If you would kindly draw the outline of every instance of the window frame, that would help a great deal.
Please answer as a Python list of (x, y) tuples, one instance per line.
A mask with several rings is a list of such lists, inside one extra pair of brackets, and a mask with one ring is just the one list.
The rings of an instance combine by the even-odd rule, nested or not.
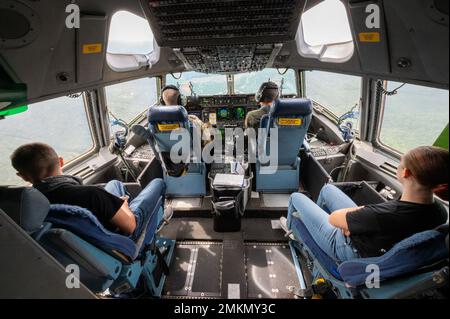
[(83, 91), (81, 97), (82, 95), (83, 106), (85, 113), (92, 141), (92, 147), (84, 153), (78, 156), (64, 164), (62, 168), (63, 172), (65, 172), (72, 169), (80, 163), (84, 162), (90, 158), (98, 152), (100, 148), (100, 142), (97, 135), (95, 132), (97, 131), (92, 110), (90, 110), (90, 106), (88, 92)]

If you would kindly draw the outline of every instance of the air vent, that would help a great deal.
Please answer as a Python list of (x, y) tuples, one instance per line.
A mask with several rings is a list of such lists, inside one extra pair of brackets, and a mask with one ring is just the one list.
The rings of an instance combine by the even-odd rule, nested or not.
[(92, 176), (95, 172), (91, 167), (86, 167), (82, 169), (74, 174), (73, 175), (78, 177), (82, 179), (83, 180)]
[(29, 44), (37, 37), (40, 26), (38, 18), (34, 11), (30, 8), (19, 2), (10, 0), (2, 0), (0, 3), (0, 49), (18, 48)]
[(398, 167), (390, 163), (385, 162), (384, 164), (380, 166), (381, 169), (386, 172), (390, 174), (395, 175), (397, 174)]
[(24, 37), (30, 30), (30, 24), (26, 17), (19, 13), (9, 9), (0, 9), (0, 38), (5, 40), (18, 39)]

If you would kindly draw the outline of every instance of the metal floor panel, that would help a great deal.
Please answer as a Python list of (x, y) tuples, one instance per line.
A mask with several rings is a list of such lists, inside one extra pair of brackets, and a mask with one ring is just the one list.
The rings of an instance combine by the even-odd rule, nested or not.
[(177, 244), (174, 254), (174, 258), (171, 267), (169, 276), (168, 276), (163, 294), (165, 297), (176, 298), (216, 298), (221, 296), (222, 265), (222, 243), (209, 242), (191, 242)]
[(300, 287), (296, 274), (295, 266), (292, 260), (289, 245), (265, 244), (257, 244), (247, 243), (245, 247), (247, 270), (248, 292), (248, 298), (253, 299), (294, 299), (293, 292)]
[[(300, 286), (288, 244), (270, 243), (243, 243), (233, 248), (233, 259), (224, 260), (226, 246), (220, 242), (202, 242), (194, 241), (178, 243), (175, 249), (170, 275), (168, 276), (162, 298), (183, 299), (206, 298), (231, 298), (235, 295), (230, 294), (230, 286), (240, 287), (238, 292), (239, 298), (247, 299), (295, 299), (294, 293)], [(235, 276), (241, 266), (243, 271), (242, 276)]]

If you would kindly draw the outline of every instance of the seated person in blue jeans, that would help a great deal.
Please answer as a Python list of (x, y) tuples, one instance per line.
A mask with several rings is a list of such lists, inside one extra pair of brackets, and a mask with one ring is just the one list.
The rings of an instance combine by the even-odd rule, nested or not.
[(421, 147), (411, 151), (402, 158), (398, 171), (397, 176), (404, 189), (401, 199), (380, 204), (358, 207), (354, 202), (335, 186), (328, 185), (323, 188), (316, 204), (302, 194), (295, 194), (291, 196), (287, 220), (282, 218), (281, 224), (285, 230), (292, 229), (292, 223), (295, 218), (299, 218), (304, 224), (319, 247), (338, 263), (359, 258), (377, 257), (383, 255), (399, 242), (417, 233), (433, 229), (445, 223), (449, 217), (443, 205), (435, 201), (434, 194), (448, 200), (449, 151), (433, 147)]
[(74, 176), (62, 176), (63, 159), (59, 157), (53, 148), (45, 144), (39, 143), (33, 143), (19, 147), (11, 156), (12, 165), (17, 171), (17, 175), (31, 184), (48, 198), (50, 204), (62, 204), (81, 207), (86, 209), (93, 213), (106, 229), (119, 232), (124, 235), (136, 239), (141, 233), (155, 207), (156, 200), (165, 192), (165, 186), (163, 180), (156, 180), (151, 183), (133, 200), (129, 203), (130, 197), (122, 182), (116, 181), (109, 182), (105, 189), (95, 186), (85, 186), (80, 179)]

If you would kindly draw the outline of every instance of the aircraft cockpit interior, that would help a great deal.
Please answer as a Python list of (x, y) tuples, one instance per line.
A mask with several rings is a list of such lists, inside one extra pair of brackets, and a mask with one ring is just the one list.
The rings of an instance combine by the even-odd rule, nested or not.
[[(152, 299), (161, 301), (248, 300), (256, 304), (265, 300), (288, 299), (295, 305), (306, 299), (447, 299), (449, 294), (448, 221), (449, 78), (448, 73), (448, 0), (299, 0), (229, 1), (179, 0), (37, 1), (1, 0), (0, 5), (0, 134), (2, 141), (0, 156), (0, 298)], [(282, 316), (279, 307), (272, 314)]]

